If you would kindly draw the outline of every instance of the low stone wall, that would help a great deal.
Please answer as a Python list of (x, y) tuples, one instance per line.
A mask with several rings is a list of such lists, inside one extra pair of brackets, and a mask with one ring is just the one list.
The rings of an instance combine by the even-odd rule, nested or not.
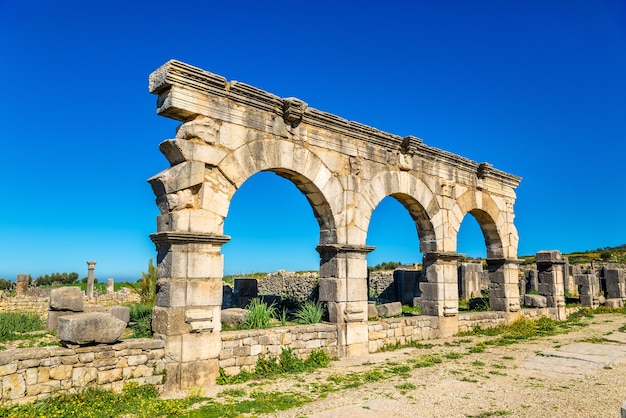
[(313, 325), (301, 325), (259, 330), (226, 331), (221, 333), (222, 343), (222, 348), (219, 359), (219, 366), (224, 369), (227, 374), (233, 375), (238, 373), (244, 368), (248, 370), (253, 369), (260, 355), (272, 354), (278, 357), (283, 348), (291, 348), (300, 358), (306, 358), (312, 350), (321, 348), (331, 357), (338, 357), (337, 340), (337, 326), (333, 324), (317, 324)]
[(484, 312), (480, 312), (462, 313), (458, 315), (458, 332), (464, 332), (471, 331), (478, 326), (481, 328), (490, 328), (505, 324), (507, 321), (507, 315), (505, 312), (488, 311)]
[(26, 313), (39, 315), (44, 320), (47, 316), (49, 297), (21, 296), (16, 296), (10, 297), (4, 296), (0, 298), (0, 312)]
[(369, 346), (369, 352), (372, 353), (379, 351), (384, 345), (405, 344), (417, 340), (424, 340), (436, 338), (438, 334), (438, 327), (439, 321), (437, 317), (427, 316), (415, 316), (411, 317), (403, 317), (382, 319), (378, 321), (370, 321), (368, 324)]
[(55, 347), (29, 348), (14, 349), (0, 352), (0, 401), (10, 403), (24, 403), (48, 397), (53, 393), (77, 391), (93, 385), (106, 390), (121, 391), (125, 383), (134, 382), (140, 385), (163, 383), (165, 367), (164, 356), (165, 341), (155, 339), (131, 339), (112, 345), (98, 345), (75, 348)]

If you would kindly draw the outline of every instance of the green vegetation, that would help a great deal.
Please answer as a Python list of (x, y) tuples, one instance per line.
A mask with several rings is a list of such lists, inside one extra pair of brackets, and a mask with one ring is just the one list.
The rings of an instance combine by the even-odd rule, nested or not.
[(130, 317), (129, 326), (133, 331), (132, 338), (152, 338), (152, 325), (151, 327), (153, 306), (149, 304), (139, 303), (134, 303), (127, 306), (130, 308)]
[(399, 267), (403, 265), (402, 264), (401, 262), (395, 262), (391, 261), (389, 262), (383, 262), (372, 267), (368, 267), (370, 271), (385, 271), (394, 270)]
[(35, 286), (49, 286), (54, 284), (52, 283), (56, 283), (64, 285), (76, 283), (77, 279), (78, 281), (79, 274), (75, 272), (69, 273), (55, 273), (38, 276), (34, 281)]
[(247, 307), (248, 314), (243, 325), (243, 329), (264, 329), (269, 327), (272, 318), (276, 318), (277, 314), (277, 310), (274, 304), (269, 305), (257, 298), (254, 298)]
[(223, 276), (223, 281), (231, 285), (235, 284), (234, 283), (234, 279), (237, 278), (248, 278), (260, 280), (265, 278), (266, 277), (268, 273), (259, 272), (255, 272), (253, 273), (249, 273), (233, 275), (229, 275)]
[(153, 264), (153, 260), (151, 258), (148, 264), (148, 272), (142, 272), (142, 277), (138, 281), (139, 287), (135, 289), (139, 294), (141, 298), (142, 303), (149, 305), (154, 305), (156, 296), (157, 270)]
[(236, 375), (227, 375), (224, 370), (220, 368), (220, 374), (216, 382), (221, 385), (242, 383), (252, 379), (257, 379), (264, 378), (269, 379), (274, 378), (283, 374), (290, 374), (304, 372), (311, 372), (316, 369), (328, 366), (330, 359), (323, 349), (316, 349), (312, 351), (305, 361), (295, 354), (291, 348), (283, 348), (279, 357), (270, 354), (266, 356), (264, 355), (259, 356), (254, 371), (250, 372), (243, 370)]
[(35, 331), (40, 331), (45, 329), (45, 325), (38, 315), (25, 313), (3, 312), (5, 313), (0, 313), (0, 342), (12, 341), (26, 339), (38, 338), (42, 335), (33, 335), (23, 334)]
[(310, 324), (321, 323), (325, 310), (323, 306), (320, 302), (306, 301), (298, 310), (295, 315), (295, 319), (297, 323), (304, 324)]
[(10, 281), (3, 278), (0, 278), (0, 290), (10, 290), (14, 289), (15, 285), (15, 283)]
[(421, 311), (422, 309), (420, 305), (412, 307), (407, 305), (402, 305), (402, 312), (406, 314), (419, 315), (421, 314)]
[[(570, 264), (581, 264), (590, 263), (597, 260), (598, 261), (622, 264), (626, 264), (626, 244), (615, 247), (607, 247), (590, 250), (562, 254), (569, 259)], [(530, 264), (535, 262), (535, 256), (527, 256), (518, 257), (524, 260), (524, 264)]]
[(0, 409), (0, 417), (64, 417), (87, 418), (128, 416), (149, 418), (157, 416), (164, 417), (182, 416), (190, 406), (195, 402), (194, 398), (174, 400), (160, 400), (157, 386), (149, 385), (140, 387), (135, 384), (127, 384), (121, 394), (116, 394), (111, 391), (93, 388), (89, 388), (77, 394), (61, 395), (36, 402), (32, 404), (11, 406)]

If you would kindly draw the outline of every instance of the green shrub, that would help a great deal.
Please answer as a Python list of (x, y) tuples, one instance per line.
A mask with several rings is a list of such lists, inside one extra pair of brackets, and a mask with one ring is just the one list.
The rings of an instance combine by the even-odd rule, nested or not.
[(151, 324), (152, 318), (153, 306), (149, 304), (136, 303), (128, 305), (130, 310), (130, 327), (133, 331), (133, 338), (148, 338), (152, 337), (152, 328)]
[(139, 293), (142, 303), (152, 305), (154, 305), (156, 296), (157, 268), (153, 265), (153, 261), (154, 260), (150, 259), (148, 265), (148, 273), (142, 272), (142, 277), (138, 281), (139, 287), (134, 289)]
[(303, 324), (313, 324), (321, 322), (325, 311), (324, 308), (320, 302), (306, 301), (295, 314), (296, 322)]
[(274, 304), (268, 305), (260, 300), (255, 298), (250, 303), (247, 308), (248, 314), (243, 324), (243, 328), (248, 329), (264, 329), (270, 326), (271, 319), (276, 317), (276, 309)]

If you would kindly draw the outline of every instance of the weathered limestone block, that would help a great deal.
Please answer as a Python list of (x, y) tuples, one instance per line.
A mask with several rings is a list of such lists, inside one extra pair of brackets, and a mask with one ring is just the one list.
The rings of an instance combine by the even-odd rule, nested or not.
[(378, 314), (378, 316), (383, 317), (392, 317), (402, 315), (402, 304), (399, 302), (393, 302), (385, 304), (379, 305), (376, 307)]
[(58, 319), (58, 323), (57, 336), (60, 340), (75, 343), (87, 342), (110, 343), (117, 341), (126, 327), (126, 322), (118, 319), (109, 314), (103, 313), (82, 313), (70, 316), (63, 316)]
[(605, 304), (608, 307), (614, 308), (618, 308), (620, 309), (624, 307), (624, 304), (622, 299), (620, 298), (607, 298)]
[(49, 306), (51, 310), (57, 310), (62, 311), (62, 310), (78, 312), (83, 311), (84, 305), (83, 298), (83, 294), (80, 288), (72, 286), (65, 286), (51, 290)]
[(376, 305), (375, 302), (368, 302), (368, 319), (373, 319), (378, 318), (378, 310)]
[(547, 300), (545, 296), (539, 295), (530, 294), (526, 294), (524, 297), (524, 303), (527, 307), (534, 308), (543, 308), (547, 307)]
[(237, 308), (231, 308), (222, 310), (221, 315), (222, 324), (229, 326), (234, 328), (244, 323), (247, 317), (248, 313), (247, 309)]
[(105, 307), (90, 305), (92, 306), (85, 306), (83, 313), (84, 312), (88, 313), (93, 312), (98, 312), (110, 314), (116, 318), (121, 320), (127, 323), (130, 321), (130, 308), (125, 306), (115, 306)]

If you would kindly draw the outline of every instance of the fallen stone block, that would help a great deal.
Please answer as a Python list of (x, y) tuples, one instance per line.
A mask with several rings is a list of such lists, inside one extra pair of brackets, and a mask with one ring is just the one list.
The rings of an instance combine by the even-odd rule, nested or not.
[(117, 306), (103, 307), (94, 305), (84, 306), (84, 312), (88, 313), (95, 312), (99, 312), (106, 313), (110, 314), (119, 319), (127, 323), (130, 321), (130, 308), (125, 306)]
[(51, 290), (49, 305), (50, 310), (70, 311), (79, 312), (83, 311), (84, 304), (83, 299), (83, 294), (79, 287), (72, 286), (65, 286)]
[(402, 304), (399, 302), (393, 302), (389, 303), (383, 304), (376, 307), (379, 317), (392, 317), (402, 315)]
[(235, 328), (243, 324), (247, 318), (248, 312), (246, 309), (238, 308), (228, 308), (230, 309), (225, 309), (221, 311), (221, 318), (222, 324), (230, 327)]
[(104, 343), (113, 343), (117, 341), (126, 327), (126, 322), (116, 318), (110, 314), (97, 312), (90, 313), (81, 313), (68, 316), (62, 316), (58, 318), (57, 337), (62, 341), (74, 343), (85, 343), (89, 342)]
[(47, 321), (46, 325), (46, 329), (49, 331), (53, 331), (57, 329), (58, 327), (58, 318), (62, 316), (71, 315), (75, 315), (79, 313), (80, 312), (68, 311), (54, 311), (50, 310), (52, 311), (48, 311)]
[(524, 294), (524, 305), (531, 308), (543, 308), (547, 307), (547, 299), (545, 296), (539, 295), (530, 294), (526, 294), (525, 296)]
[(607, 307), (616, 308), (622, 308), (624, 307), (623, 300), (620, 298), (607, 298), (605, 302), (605, 304)]

